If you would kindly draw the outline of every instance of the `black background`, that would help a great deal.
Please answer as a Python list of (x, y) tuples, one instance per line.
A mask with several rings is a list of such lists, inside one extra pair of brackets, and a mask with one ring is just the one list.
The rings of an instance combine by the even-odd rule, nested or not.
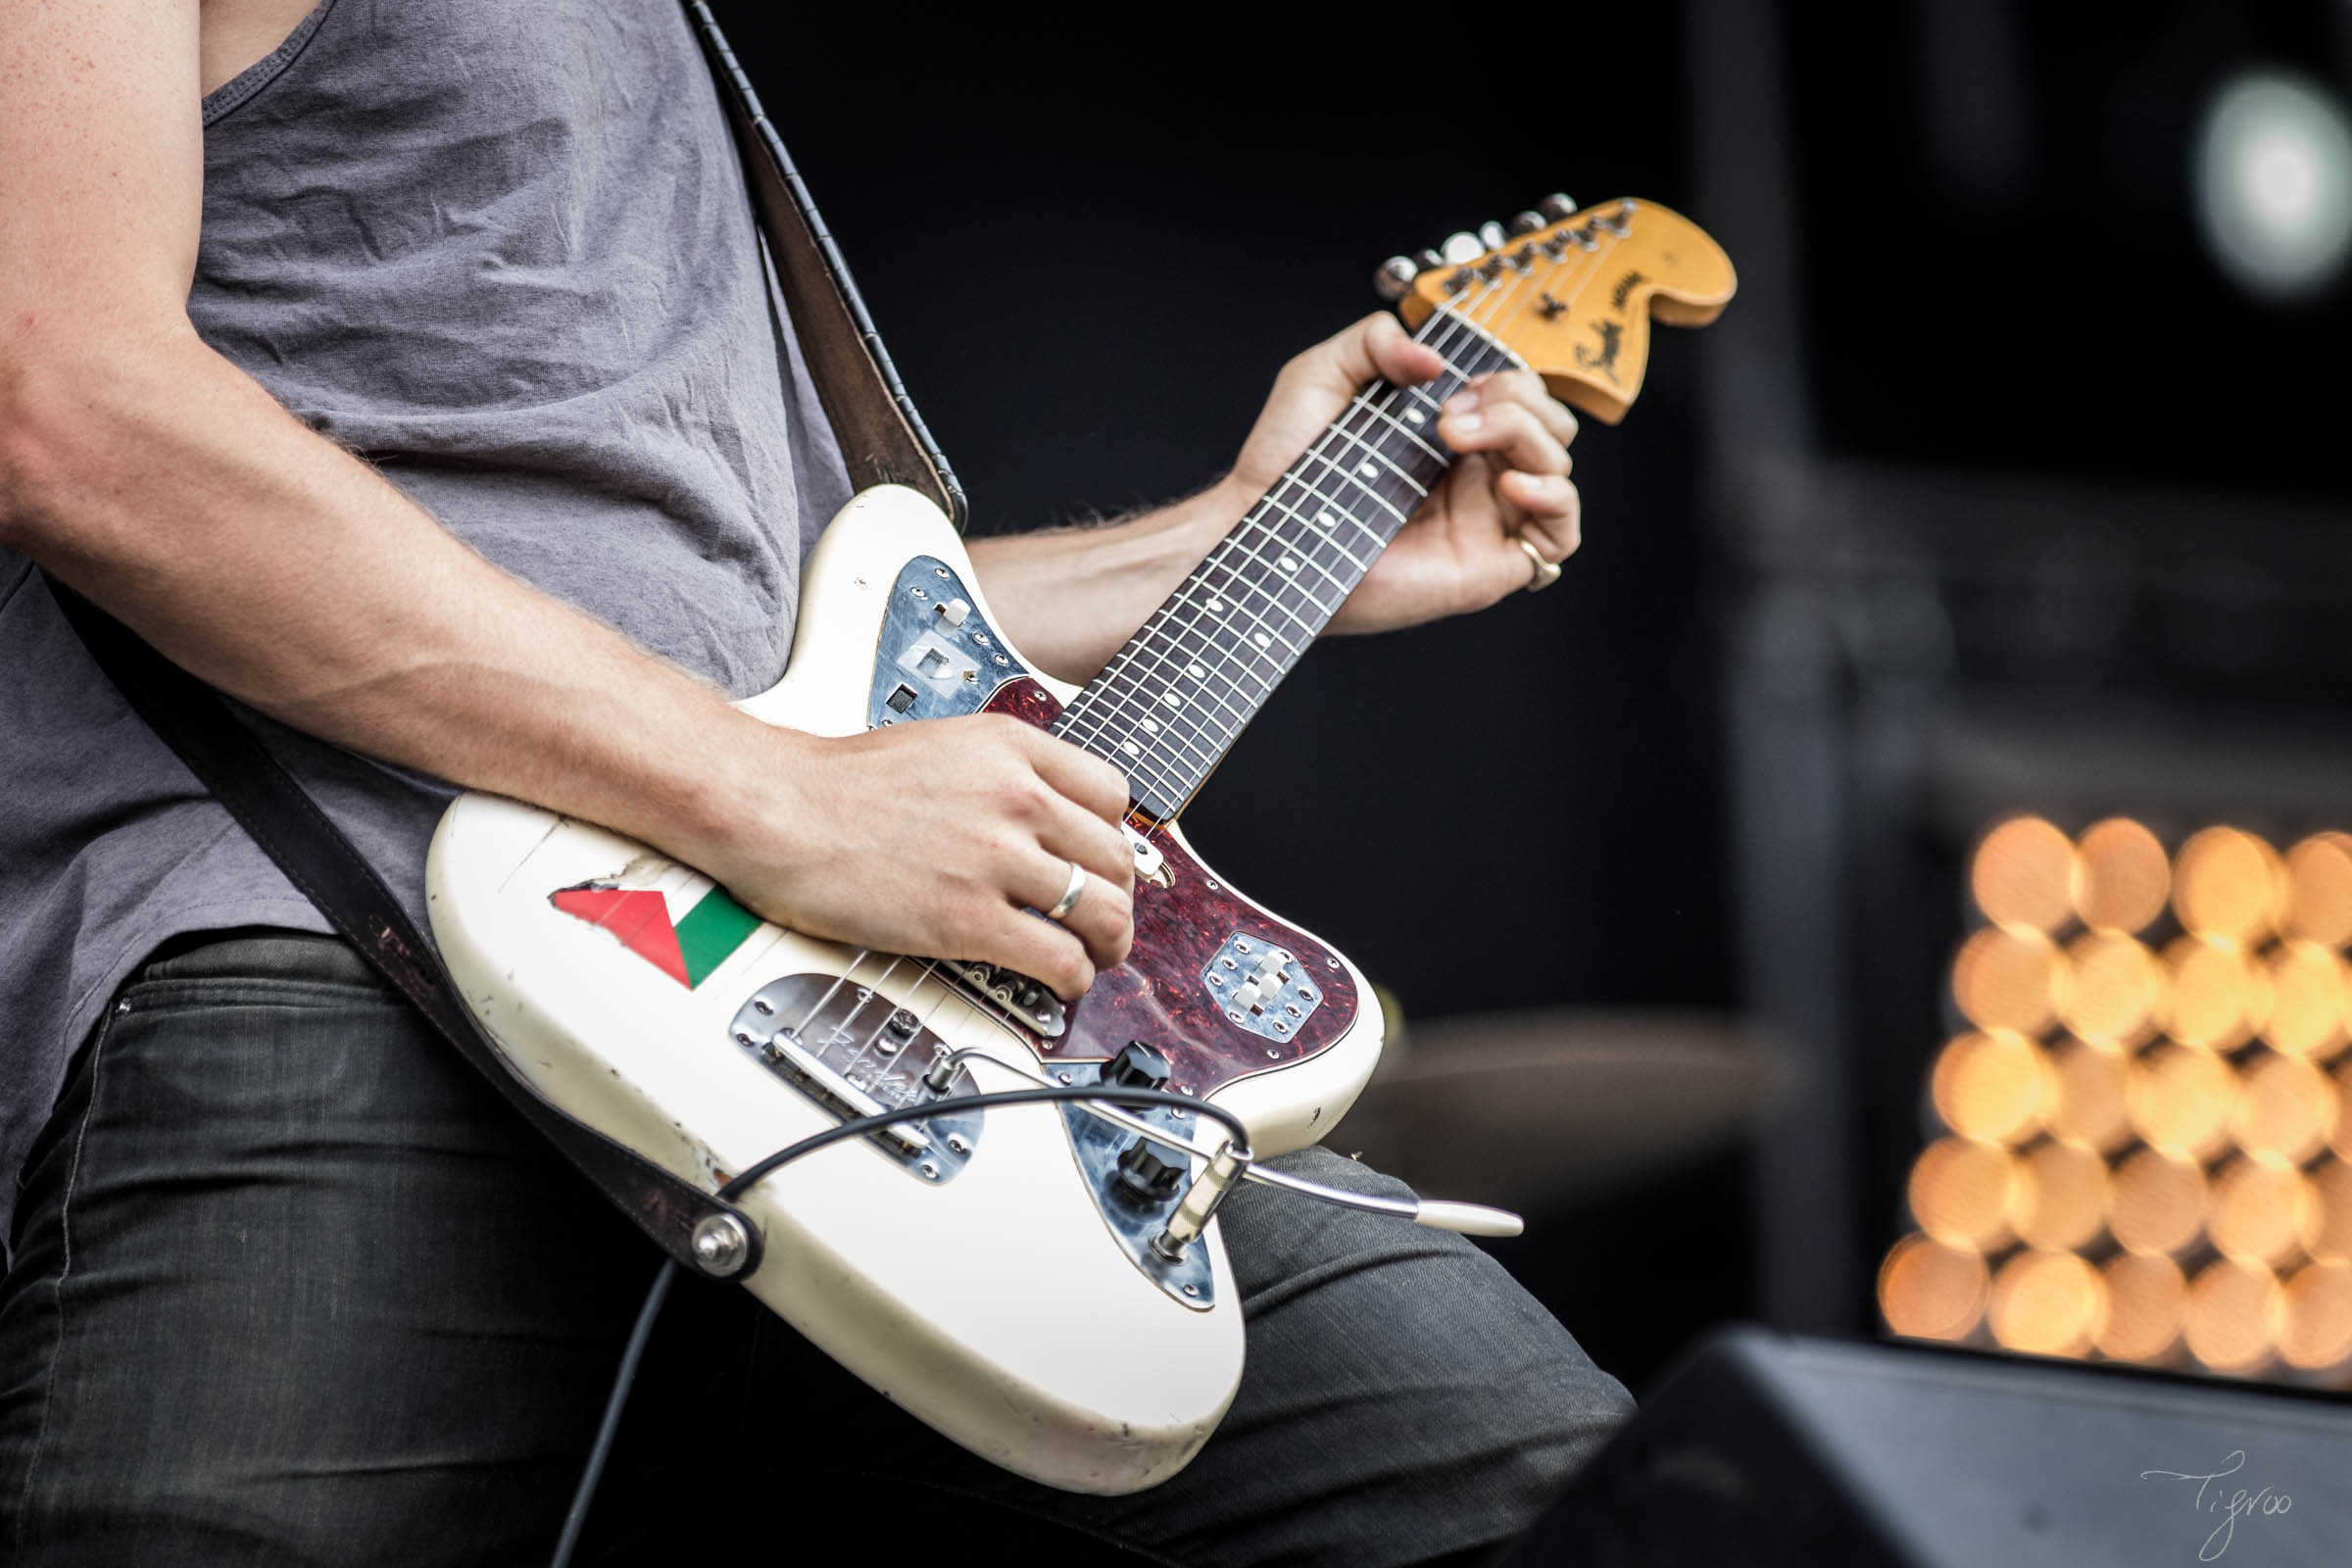
[[(1368, 281), (1377, 263), (1565, 189), (1586, 203), (1631, 194), (1688, 210), (1676, 7), (1579, 8), (1574, 20), (1519, 13), (1340, 24), (1263, 10), (1213, 24), (1205, 13), (1122, 11), (1056, 25), (863, 7), (714, 7), (842, 246), (910, 390), (966, 486), (978, 534), (1118, 512), (1183, 495), (1226, 467), (1283, 360), (1375, 308)], [(1588, 541), (1559, 588), (1444, 625), (1320, 645), (1259, 717), (1185, 819), (1203, 855), (1253, 896), (1339, 945), (1401, 999), (1408, 1018), (1565, 1004), (1730, 1004), (1712, 566), (1699, 514), (1693, 341), (1660, 332), (1643, 400), (1617, 430), (1589, 423), (1576, 448)], [(1740, 1164), (1729, 1160), (1647, 1187), (1596, 1213), (1543, 1216), (1504, 1255), (1601, 1358), (1638, 1385), (1702, 1325), (1747, 1306)]]

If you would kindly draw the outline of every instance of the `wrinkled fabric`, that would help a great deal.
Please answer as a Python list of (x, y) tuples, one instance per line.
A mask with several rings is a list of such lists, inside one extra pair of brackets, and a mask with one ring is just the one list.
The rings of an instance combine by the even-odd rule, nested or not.
[[(714, 86), (676, 0), (327, 0), (271, 55), (206, 98), (204, 220), (188, 313), (201, 336), (323, 434), (362, 456), (487, 558), (741, 697), (773, 683), (785, 663), (802, 554), (850, 492), (839, 455), (795, 349), (778, 365), (779, 315)], [(319, 917), (139, 722), (85, 656), (28, 561), (0, 548), (0, 1226), (28, 1144), (50, 1110), (71, 1050), (137, 960), (174, 934), (262, 923), (320, 931)], [(421, 926), (424, 847), (451, 791), (437, 781), (371, 763), (255, 717), (251, 720), (384, 875)]]

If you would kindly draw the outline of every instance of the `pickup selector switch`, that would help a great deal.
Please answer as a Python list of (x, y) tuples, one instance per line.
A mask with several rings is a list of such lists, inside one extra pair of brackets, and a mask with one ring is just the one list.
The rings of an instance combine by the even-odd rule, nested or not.
[(938, 606), (938, 615), (951, 627), (960, 627), (970, 612), (970, 605), (962, 598), (954, 598)]

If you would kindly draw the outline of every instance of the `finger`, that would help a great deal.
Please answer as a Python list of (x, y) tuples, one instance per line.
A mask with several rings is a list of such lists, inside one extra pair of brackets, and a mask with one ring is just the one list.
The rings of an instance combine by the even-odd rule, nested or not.
[(1435, 377), (1444, 368), (1443, 358), (1432, 348), (1412, 340), (1396, 318), (1383, 311), (1370, 316), (1298, 357), (1285, 368), (1284, 377), (1299, 376), (1322, 388), (1348, 397), (1377, 378), (1402, 385), (1417, 384)]
[(1529, 409), (1563, 447), (1572, 443), (1580, 427), (1573, 411), (1549, 394), (1540, 376), (1528, 370), (1507, 370), (1475, 377), (1466, 385), (1463, 395), (1475, 395), (1479, 407), (1496, 401), (1514, 402)]
[(1437, 433), (1456, 453), (1482, 451), (1499, 455), (1510, 467), (1533, 473), (1566, 474), (1571, 465), (1565, 445), (1558, 441), (1531, 409), (1516, 401), (1489, 399), (1465, 410), (1449, 399), (1441, 416)]
[(1076, 803), (1058, 799), (1039, 831), (1038, 841), (1043, 850), (1067, 864), (1074, 861), (1125, 894), (1131, 894), (1134, 877), (1134, 858), (1125, 834)]
[[(1132, 899), (1127, 892), (1089, 871), (1078, 899), (1058, 923), (1080, 941), (1097, 970), (1115, 966), (1127, 957), (1133, 935)], [(1016, 892), (1029, 906), (1042, 912), (1054, 906), (1067, 889), (1069, 862), (1054, 860), (1041, 855)]]
[(1067, 1003), (1081, 997), (1094, 981), (1096, 970), (1079, 937), (1061, 926), (1005, 904), (998, 904), (973, 927), (970, 959), (1004, 965), (1046, 984)]
[(1019, 731), (1016, 741), (1041, 778), (1057, 794), (1085, 808), (1097, 817), (1115, 825), (1126, 814), (1131, 799), (1127, 778), (1115, 766), (1072, 744), (1017, 720), (1009, 720)]
[(1534, 544), (1546, 560), (1557, 564), (1573, 554), (1581, 543), (1581, 498), (1573, 482), (1562, 476), (1530, 474), (1514, 470), (1501, 475), (1495, 483), (1504, 500), (1525, 514), (1517, 532)]

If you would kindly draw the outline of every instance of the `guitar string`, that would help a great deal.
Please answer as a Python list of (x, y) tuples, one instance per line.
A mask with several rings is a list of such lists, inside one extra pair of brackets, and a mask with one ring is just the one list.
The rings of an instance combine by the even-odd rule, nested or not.
[[(1446, 351), (1449, 347), (1459, 354), (1465, 346), (1476, 348), (1482, 343), (1500, 351), (1510, 360), (1524, 366), (1524, 362), (1488, 331), (1501, 308), (1535, 274), (1533, 267), (1524, 274), (1504, 262), (1501, 273), (1483, 281), (1482, 297), (1465, 302), (1442, 301), (1433, 311), (1433, 318), (1445, 318), (1446, 324), (1423, 340), (1438, 350), (1448, 370), (1455, 368)], [(906, 954), (894, 955), (872, 981), (858, 985), (862, 995), (847, 1016), (834, 1027), (836, 1034), (847, 1035), (858, 1016), (876, 997), (883, 997), (883, 985), (903, 962), (918, 962), (921, 970), (907, 989), (917, 996), (926, 982), (938, 982), (939, 995), (927, 1012), (917, 1017), (916, 1033), (926, 1030), (944, 1006), (953, 1002), (991, 1024), (1000, 1022), (996, 1015), (981, 1008), (951, 982), (940, 980), (940, 959), (914, 959)], [(1372, 401), (1383, 389), (1412, 392), (1417, 388), (1398, 388), (1383, 383), (1359, 392), (1348, 406), (1284, 478), (1289, 479), (1310, 457), (1321, 457), (1328, 466), (1337, 467), (1320, 449), (1336, 435), (1343, 435), (1362, 445), (1361, 432), (1345, 429), (1348, 420), (1359, 411), (1369, 412), (1376, 419), (1386, 416)], [(865, 960), (875, 956), (872, 949), (859, 949), (839, 975), (792, 1031), (796, 1036), (803, 1034)], [(852, 1074), (878, 1042), (901, 1007), (900, 1003), (884, 997), (889, 1005), (882, 1021), (839, 1070), (846, 1081)], [(1568, 292), (1569, 304), (1579, 297), (1592, 279), (1589, 275)], [(1445, 349), (1437, 346), (1459, 329), (1464, 333), (1464, 345), (1446, 342)], [(1238, 529), (1219, 544), (1219, 551), (1234, 541), (1243, 530)], [(1309, 484), (1307, 493), (1321, 502), (1338, 499), (1324, 497)], [(1593, 276), (1600, 270), (1598, 255), (1590, 255), (1583, 259), (1594, 262)], [(1476, 315), (1464, 313), (1460, 305), (1467, 304)], [(1343, 589), (1342, 598), (1354, 587), (1351, 583)], [(1502, 280), (1505, 273), (1510, 277), (1507, 283)], [(1300, 648), (1293, 656), (1303, 655)], [(1218, 552), (1212, 550), (1212, 561)]]

